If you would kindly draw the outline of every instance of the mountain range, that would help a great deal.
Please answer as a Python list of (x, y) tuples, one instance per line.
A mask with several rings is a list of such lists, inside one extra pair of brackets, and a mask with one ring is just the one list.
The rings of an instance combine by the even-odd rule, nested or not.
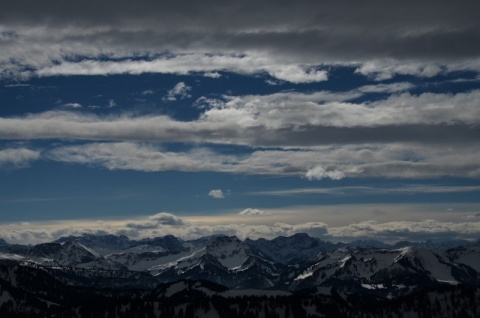
[(234, 236), (215, 235), (194, 240), (185, 240), (169, 235), (150, 239), (132, 240), (125, 236), (84, 234), (80, 236), (63, 237), (53, 242), (31, 246), (10, 244), (0, 239), (0, 307), (14, 298), (8, 288), (28, 292), (46, 287), (26, 287), (19, 282), (33, 279), (48, 282), (49, 286), (59, 285), (63, 288), (84, 288), (98, 290), (110, 289), (118, 292), (131, 290), (158, 291), (159, 286), (164, 286), (163, 298), (170, 297), (187, 287), (208, 285), (199, 289), (210, 296), (219, 292), (235, 295), (294, 295), (307, 291), (323, 297), (332, 297), (337, 294), (346, 295), (362, 295), (379, 299), (396, 299), (441, 286), (478, 288), (480, 284), (480, 244), (463, 241), (436, 242), (430, 241), (420, 243), (402, 242), (392, 245), (376, 241), (356, 241), (348, 244), (327, 242), (302, 233), (287, 237), (278, 237), (273, 239), (241, 240)]

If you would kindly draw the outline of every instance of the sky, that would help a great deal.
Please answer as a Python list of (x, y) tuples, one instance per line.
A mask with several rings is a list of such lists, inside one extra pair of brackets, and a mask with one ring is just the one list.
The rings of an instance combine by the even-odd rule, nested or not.
[(84, 233), (127, 235), (133, 239), (171, 234), (187, 239), (220, 233), (245, 238), (273, 237), (303, 232), (332, 242), (372, 239), (386, 242), (459, 239), (476, 240), (480, 237), (480, 2), (476, 1), (334, 1), (190, 1), (112, 1), (101, 0), (65, 1), (6, 0), (0, 12), (0, 237), (12, 243), (32, 244)]

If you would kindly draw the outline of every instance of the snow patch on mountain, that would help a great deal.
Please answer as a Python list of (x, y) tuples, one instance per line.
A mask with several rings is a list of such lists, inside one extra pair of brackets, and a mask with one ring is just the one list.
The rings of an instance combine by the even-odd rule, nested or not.
[(193, 260), (199, 258), (205, 254), (205, 247), (198, 246), (200, 247), (193, 248), (177, 254), (170, 254), (160, 257), (159, 257), (152, 261), (156, 265), (152, 265), (146, 269), (149, 272), (154, 275), (156, 275), (161, 272), (161, 271), (171, 267), (185, 268), (188, 265), (184, 264), (187, 262), (189, 263)]
[(17, 254), (1, 253), (0, 254), (0, 260), (14, 260), (19, 261), (25, 259), (25, 257)]

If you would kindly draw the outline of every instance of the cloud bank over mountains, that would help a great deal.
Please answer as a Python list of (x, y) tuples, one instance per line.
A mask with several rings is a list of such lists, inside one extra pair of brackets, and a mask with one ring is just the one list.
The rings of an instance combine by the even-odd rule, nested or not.
[[(313, 221), (294, 222), (295, 218), (301, 221), (307, 218), (298, 214), (308, 214), (312, 212), (299, 210), (293, 211), (279, 220), (277, 213), (285, 213), (281, 211), (267, 211), (249, 208), (232, 215), (200, 217), (180, 217), (167, 212), (163, 212), (147, 217), (133, 219), (101, 220), (86, 220), (46, 222), (26, 222), (6, 224), (1, 224), (2, 238), (12, 243), (34, 243), (47, 242), (58, 238), (62, 236), (77, 235), (84, 233), (126, 235), (133, 239), (162, 236), (172, 234), (184, 239), (192, 239), (215, 234), (235, 235), (242, 239), (273, 238), (279, 236), (290, 236), (296, 233), (304, 233), (327, 240), (347, 242), (358, 239), (369, 239), (373, 238), (387, 242), (395, 242), (403, 240), (415, 241), (457, 239), (477, 240), (480, 232), (480, 221), (478, 213), (469, 212), (463, 213), (435, 210), (435, 216), (439, 220), (420, 218), (405, 219), (418, 212), (419, 207), (409, 206), (411, 212), (394, 221), (380, 220), (357, 220), (368, 215), (362, 206), (344, 206), (345, 210), (340, 213), (352, 213), (354, 208), (361, 216), (353, 217), (351, 221), (342, 224), (332, 225), (319, 221)], [(402, 210), (391, 206), (389, 214), (395, 214)], [(328, 216), (324, 218), (335, 224), (335, 219)], [(259, 217), (265, 223), (258, 223)]]

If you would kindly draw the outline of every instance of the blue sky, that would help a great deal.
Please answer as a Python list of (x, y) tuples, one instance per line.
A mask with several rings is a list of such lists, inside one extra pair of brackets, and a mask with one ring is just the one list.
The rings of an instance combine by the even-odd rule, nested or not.
[[(480, 232), (480, 101), (480, 53), (475, 2), (468, 2), (461, 8), (453, 2), (399, 2), (388, 6), (374, 0), (358, 4), (302, 1), (290, 4), (267, 1), (236, 4), (212, 1), (171, 3), (117, 1), (115, 8), (108, 3), (74, 2), (69, 9), (55, 0), (39, 7), (36, 1), (25, 0), (10, 4), (0, 16), (0, 236), (11, 242), (34, 243), (85, 232), (124, 234), (134, 238), (170, 234), (190, 238), (217, 233), (256, 238), (305, 232), (329, 240), (377, 239), (385, 241), (465, 238), (477, 239)], [(96, 6), (95, 15), (87, 9)]]

